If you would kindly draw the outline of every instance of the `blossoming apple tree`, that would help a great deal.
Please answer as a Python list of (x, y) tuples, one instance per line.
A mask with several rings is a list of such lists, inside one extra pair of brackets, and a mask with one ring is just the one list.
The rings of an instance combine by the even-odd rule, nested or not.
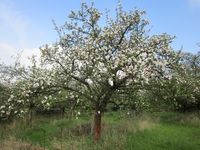
[(122, 11), (121, 5), (117, 9), (117, 13), (115, 19), (110, 18), (106, 14), (106, 22), (103, 26), (100, 18), (105, 17), (93, 5), (89, 6), (83, 3), (80, 10), (77, 12), (72, 11), (69, 17), (70, 20), (60, 27), (55, 26), (59, 34), (60, 40), (52, 45), (47, 45), (41, 48), (42, 58), (43, 63), (51, 66), (51, 69), (56, 71), (58, 76), (54, 78), (55, 82), (55, 86), (59, 87), (71, 92), (72, 95), (85, 98), (85, 104), (89, 105), (94, 111), (94, 140), (99, 141), (101, 130), (101, 117), (107, 105), (112, 102), (112, 96), (119, 91), (129, 86), (141, 86), (148, 82), (148, 78), (157, 78), (162, 75), (169, 74), (172, 53), (170, 45), (173, 38), (166, 34), (150, 36), (146, 34), (149, 33), (145, 28), (148, 23), (149, 22), (142, 17), (146, 12), (137, 10), (129, 12)]
[[(54, 94), (59, 90), (58, 88), (53, 88), (52, 83), (50, 80), (49, 75), (53, 73), (37, 64), (35, 57), (31, 57), (31, 65), (27, 67), (25, 67), (21, 64), (19, 60), (17, 59), (14, 65), (15, 66), (3, 66), (1, 70), (1, 72), (2, 82), (6, 82), (8, 84), (9, 82), (9, 85), (7, 85), (9, 92), (7, 92), (3, 95), (9, 94), (7, 101), (3, 100), (5, 101), (0, 105), (0, 116), (1, 120), (7, 120), (14, 117), (15, 116), (23, 116), (24, 114), (28, 114), (27, 120), (28, 122), (27, 123), (31, 125), (33, 115), (33, 111), (38, 107), (43, 107), (43, 109), (49, 108), (50, 104), (53, 99), (56, 100), (56, 96), (58, 95)], [(55, 95), (53, 98), (52, 94), (53, 94)], [(6, 88), (5, 86), (4, 89)]]
[[(76, 12), (72, 11), (67, 22), (63, 26), (59, 27), (55, 25), (57, 31), (59, 35), (59, 40), (55, 43), (50, 45), (46, 45), (40, 48), (41, 52), (41, 60), (42, 66), (48, 70), (49, 74), (41, 75), (33, 77), (29, 87), (35, 87), (33, 88), (27, 88), (29, 92), (25, 94), (28, 98), (29, 94), (34, 92), (35, 88), (41, 89), (37, 91), (43, 91), (46, 84), (49, 89), (57, 89), (54, 91), (67, 91), (72, 98), (83, 106), (88, 105), (94, 112), (94, 139), (96, 142), (99, 140), (101, 132), (101, 119), (107, 105), (113, 101), (112, 97), (120, 91), (124, 91), (128, 87), (140, 86), (141, 87), (148, 83), (149, 78), (155, 78), (157, 79), (170, 73), (170, 65), (173, 61), (172, 59), (173, 53), (170, 44), (174, 38), (166, 34), (149, 36), (146, 27), (148, 25), (148, 21), (144, 17), (145, 12), (137, 10), (128, 12), (124, 11), (120, 4), (117, 8), (116, 17), (110, 18), (106, 12), (105, 15), (95, 8), (93, 4), (89, 7), (87, 4), (83, 3), (80, 10)], [(40, 76), (44, 76), (46, 78), (41, 78)]]

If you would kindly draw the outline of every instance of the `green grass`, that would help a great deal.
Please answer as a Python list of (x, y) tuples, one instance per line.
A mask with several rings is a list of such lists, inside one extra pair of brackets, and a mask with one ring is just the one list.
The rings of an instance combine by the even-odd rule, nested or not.
[(178, 125), (162, 124), (158, 124), (154, 129), (148, 130), (140, 131), (135, 134), (129, 134), (128, 138), (127, 149), (146, 150), (188, 150), (190, 149), (195, 150), (199, 150), (200, 144), (199, 138), (200, 136), (200, 128), (183, 126)]
[(143, 114), (138, 116), (128, 116), (124, 113), (114, 112), (106, 113), (103, 118), (102, 129), (103, 127), (101, 139), (97, 145), (93, 143), (91, 134), (81, 129), (90, 125), (91, 116), (87, 116), (81, 117), (78, 120), (74, 119), (73, 120), (52, 118), (38, 117), (34, 122), (32, 127), (26, 127), (23, 123), (19, 121), (14, 125), (8, 125), (6, 128), (0, 127), (1, 131), (0, 139), (6, 141), (10, 137), (14, 137), (18, 142), (18, 140), (52, 150), (58, 149), (89, 150), (136, 150), (189, 150), (187, 149), (195, 150), (199, 150), (200, 146), (200, 120), (196, 114), (182, 114), (169, 112), (167, 113), (156, 113), (148, 115)]

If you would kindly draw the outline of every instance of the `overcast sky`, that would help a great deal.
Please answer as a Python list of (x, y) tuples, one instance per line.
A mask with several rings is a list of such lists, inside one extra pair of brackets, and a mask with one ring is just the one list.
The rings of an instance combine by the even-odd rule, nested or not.
[[(26, 62), (25, 58), (32, 54), (38, 54), (38, 47), (44, 44), (55, 42), (58, 37), (55, 31), (52, 22), (52, 18), (56, 21), (58, 25), (62, 25), (67, 20), (67, 16), (71, 10), (77, 10), (80, 6), (80, 2), (90, 2), (91, 0), (28, 0), (0, 0), (0, 61), (4, 61), (5, 63), (9, 63), (13, 62), (13, 58), (10, 58), (23, 50), (23, 61)], [(179, 50), (182, 46), (184, 51), (196, 53), (200, 49), (197, 45), (200, 41), (200, 0), (121, 0), (125, 10), (130, 10), (136, 8), (144, 10), (147, 12), (146, 18), (150, 21), (149, 27), (151, 30), (151, 34), (156, 34), (167, 33), (176, 37), (172, 45), (174, 49)], [(116, 7), (118, 0), (93, 0), (96, 7), (103, 11), (106, 9), (110, 9), (113, 14)]]

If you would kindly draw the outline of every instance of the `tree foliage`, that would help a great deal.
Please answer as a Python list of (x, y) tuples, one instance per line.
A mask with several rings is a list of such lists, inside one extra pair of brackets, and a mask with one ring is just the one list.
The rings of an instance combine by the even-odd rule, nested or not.
[[(80, 103), (83, 108), (88, 107), (94, 111), (94, 129), (95, 141), (99, 140), (101, 128), (101, 117), (106, 108), (109, 103), (116, 103), (127, 104), (131, 103), (131, 99), (126, 99), (118, 100), (114, 97), (120, 93), (126, 95), (125, 91), (131, 88), (136, 90), (141, 89), (148, 85), (150, 80), (154, 80), (158, 81), (170, 77), (172, 68), (171, 67), (175, 62), (174, 56), (177, 54), (172, 51), (170, 44), (174, 38), (166, 34), (149, 36), (147, 26), (149, 23), (144, 17), (145, 12), (137, 10), (127, 12), (122, 9), (121, 5), (117, 6), (116, 17), (110, 18), (107, 13), (105, 15), (95, 8), (93, 4), (90, 6), (83, 3), (80, 10), (76, 12), (72, 11), (67, 22), (63, 26), (59, 27), (55, 25), (57, 31), (59, 35), (59, 40), (53, 44), (47, 45), (41, 47), (41, 61), (38, 66), (33, 58), (33, 65), (27, 69), (23, 68), (16, 69), (20, 72), (21, 80), (14, 85), (19, 90), (10, 97), (27, 108), (32, 104), (36, 104), (40, 103), (49, 105), (56, 99), (59, 94), (67, 93), (67, 98), (72, 100), (76, 103)], [(106, 20), (106, 24), (102, 24), (102, 20)], [(38, 101), (35, 102), (35, 97), (39, 97)]]

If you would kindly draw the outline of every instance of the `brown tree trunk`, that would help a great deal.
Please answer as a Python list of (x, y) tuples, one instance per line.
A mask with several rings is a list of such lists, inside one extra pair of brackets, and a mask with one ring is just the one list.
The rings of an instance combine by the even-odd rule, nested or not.
[(32, 127), (33, 114), (33, 110), (31, 108), (28, 113), (28, 115), (26, 119), (26, 124), (31, 127)]
[(94, 121), (94, 126), (93, 130), (95, 131), (93, 131), (94, 137), (94, 142), (96, 143), (100, 140), (101, 134), (101, 123), (102, 111), (101, 113), (98, 109), (96, 112), (95, 110)]
[(30, 112), (29, 116), (30, 114), (29, 119), (29, 126), (32, 127), (33, 117), (33, 110), (31, 108)]
[(61, 118), (64, 118), (65, 112), (65, 107), (62, 107), (61, 110)]

